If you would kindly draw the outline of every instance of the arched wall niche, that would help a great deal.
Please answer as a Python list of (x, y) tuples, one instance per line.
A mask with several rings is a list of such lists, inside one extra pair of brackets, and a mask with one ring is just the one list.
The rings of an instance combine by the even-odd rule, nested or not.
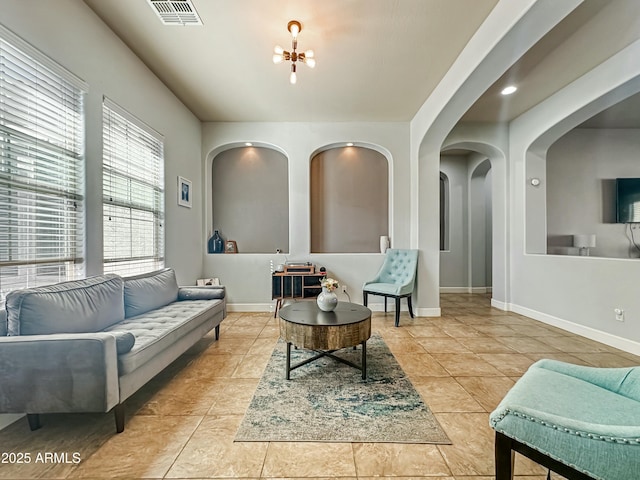
[(374, 253), (380, 251), (380, 236), (389, 235), (390, 228), (391, 169), (389, 152), (378, 146), (360, 143), (338, 143), (324, 146), (314, 151), (310, 158), (310, 247), (311, 253)]
[(288, 159), (283, 150), (272, 145), (250, 142), (238, 142), (218, 147), (207, 156), (211, 173), (209, 181), (211, 191), (208, 222), (210, 226), (208, 234), (217, 229), (226, 241), (235, 240), (238, 253), (274, 253), (278, 250), (285, 253), (289, 251), (289, 200)]

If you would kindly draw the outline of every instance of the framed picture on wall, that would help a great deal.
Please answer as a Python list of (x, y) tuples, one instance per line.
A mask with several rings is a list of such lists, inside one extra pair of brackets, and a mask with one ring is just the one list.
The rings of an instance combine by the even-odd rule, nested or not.
[(192, 207), (192, 198), (193, 194), (192, 187), (192, 182), (184, 177), (178, 176), (178, 182), (177, 197), (178, 205), (190, 208)]

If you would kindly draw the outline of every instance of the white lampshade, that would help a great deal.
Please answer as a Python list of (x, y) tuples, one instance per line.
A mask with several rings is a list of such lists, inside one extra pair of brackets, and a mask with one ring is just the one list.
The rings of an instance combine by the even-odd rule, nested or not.
[(573, 236), (573, 243), (574, 247), (583, 248), (594, 248), (596, 245), (596, 234), (577, 234)]

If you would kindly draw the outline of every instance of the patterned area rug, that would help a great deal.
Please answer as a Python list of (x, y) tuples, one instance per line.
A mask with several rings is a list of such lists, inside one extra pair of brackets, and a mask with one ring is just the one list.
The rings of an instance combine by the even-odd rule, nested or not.
[[(280, 340), (276, 346), (236, 435), (235, 441), (260, 441), (361, 442), (450, 444), (450, 441), (409, 380), (382, 339), (374, 334), (367, 343), (367, 380), (362, 380), (360, 371), (329, 358), (325, 357), (292, 371), (290, 381), (285, 380), (286, 344)], [(339, 350), (336, 355), (361, 365), (361, 348)], [(292, 349), (292, 365), (312, 356), (313, 352)]]

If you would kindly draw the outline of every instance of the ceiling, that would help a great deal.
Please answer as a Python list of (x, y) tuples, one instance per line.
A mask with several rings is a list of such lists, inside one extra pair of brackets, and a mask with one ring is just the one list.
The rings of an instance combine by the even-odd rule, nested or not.
[[(496, 0), (191, 0), (203, 22), (202, 26), (164, 26), (147, 0), (83, 0), (201, 121), (290, 122), (410, 121), (494, 6)], [(574, 79), (582, 70), (587, 71), (598, 58), (585, 57), (576, 59), (571, 48), (561, 46), (611, 2), (623, 2), (640, 5), (636, 0), (587, 0), (561, 22), (486, 91), (469, 110), (461, 121), (486, 122), (511, 120)], [(289, 84), (289, 65), (272, 63), (273, 47), (277, 44), (291, 51), (291, 38), (286, 25), (292, 19), (300, 20), (303, 28), (298, 37), (298, 51), (314, 49), (317, 65), (313, 70), (304, 65), (298, 66), (298, 83)], [(509, 98), (498, 93), (506, 83), (517, 83), (521, 89)], [(611, 122), (614, 115), (604, 115), (600, 122)], [(627, 118), (626, 123), (640, 123), (640, 118)], [(568, 63), (573, 62), (572, 69), (559, 68)]]

